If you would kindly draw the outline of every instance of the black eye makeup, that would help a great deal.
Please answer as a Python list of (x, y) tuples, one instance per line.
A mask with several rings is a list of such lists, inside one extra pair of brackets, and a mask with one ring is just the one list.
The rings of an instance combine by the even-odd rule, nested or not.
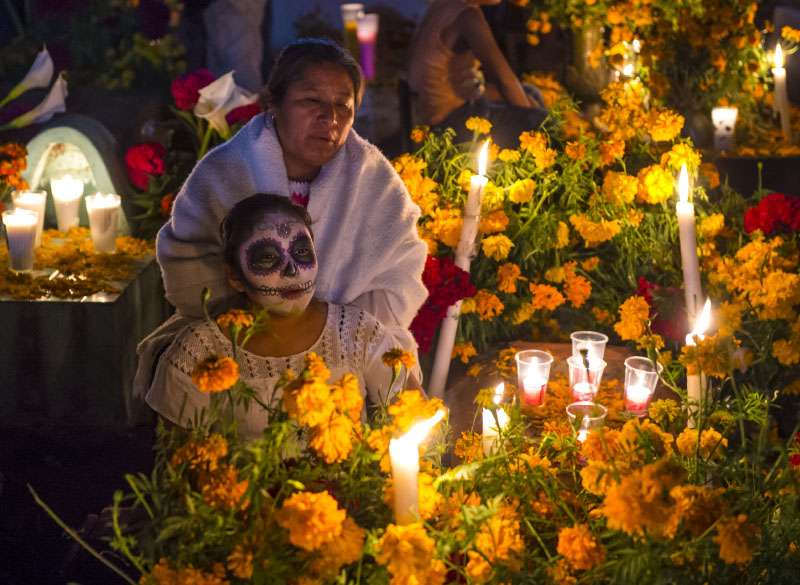
[(284, 251), (278, 242), (270, 238), (263, 238), (252, 243), (247, 249), (245, 253), (245, 258), (247, 267), (251, 273), (258, 275), (267, 275), (275, 272), (282, 266), (284, 257)]
[(308, 268), (313, 267), (316, 263), (316, 257), (312, 242), (308, 234), (302, 233), (298, 233), (292, 241), (289, 247), (289, 253), (298, 265), (299, 268)]

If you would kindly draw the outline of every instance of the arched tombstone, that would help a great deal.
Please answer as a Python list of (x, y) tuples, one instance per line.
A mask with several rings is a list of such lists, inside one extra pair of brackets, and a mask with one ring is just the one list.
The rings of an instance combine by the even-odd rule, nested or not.
[[(98, 192), (119, 194), (121, 198), (121, 208), (118, 218), (118, 235), (130, 235), (132, 230), (131, 222), (136, 210), (130, 201), (126, 172), (122, 166), (118, 146), (114, 136), (98, 121), (85, 115), (69, 114), (58, 118), (35, 136), (27, 145), (27, 169), (21, 174), (32, 190), (43, 190), (48, 192), (44, 228), (57, 227), (55, 209), (49, 181), (67, 174), (84, 182), (84, 196)], [(85, 203), (81, 202), (79, 209), (80, 226), (89, 227)]]

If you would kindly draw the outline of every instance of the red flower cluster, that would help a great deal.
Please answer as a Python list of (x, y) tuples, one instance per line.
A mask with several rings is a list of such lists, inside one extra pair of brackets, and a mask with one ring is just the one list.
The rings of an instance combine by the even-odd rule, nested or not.
[(128, 173), (133, 184), (142, 189), (147, 189), (151, 176), (164, 174), (165, 170), (165, 164), (163, 159), (166, 149), (160, 144), (156, 142), (148, 142), (132, 146), (126, 154), (125, 160)]
[(428, 290), (429, 296), (410, 325), (410, 329), (414, 335), (419, 347), (420, 353), (428, 353), (437, 327), (446, 314), (448, 307), (461, 299), (474, 296), (476, 290), (475, 286), (469, 283), (469, 273), (455, 266), (452, 258), (437, 258), (428, 256), (422, 278), (423, 282)]
[(261, 113), (262, 110), (259, 102), (255, 102), (235, 109), (230, 112), (226, 115), (226, 121), (230, 127), (232, 127), (239, 122), (247, 123), (253, 117)]
[(750, 233), (758, 229), (762, 231), (766, 236), (779, 229), (787, 231), (800, 229), (800, 199), (779, 193), (771, 193), (762, 199), (757, 206), (746, 211), (744, 215), (744, 227), (746, 232)]
[(672, 287), (663, 288), (641, 277), (638, 282), (638, 287), (634, 294), (644, 297), (650, 307), (651, 329), (654, 333), (682, 344), (689, 329), (685, 308), (685, 301), (682, 290)]
[(211, 72), (204, 69), (199, 69), (192, 73), (174, 79), (171, 85), (172, 94), (179, 109), (188, 111), (193, 109), (197, 103), (199, 98), (199, 90), (205, 87), (217, 79)]

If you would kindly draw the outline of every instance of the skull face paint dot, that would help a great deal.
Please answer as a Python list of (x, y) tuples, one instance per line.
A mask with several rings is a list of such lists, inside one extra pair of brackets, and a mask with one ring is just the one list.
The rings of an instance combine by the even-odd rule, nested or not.
[(265, 308), (274, 313), (282, 315), (301, 313), (307, 308), (313, 296), (318, 268), (316, 255), (310, 233), (304, 222), (292, 215), (283, 212), (265, 213), (255, 226), (249, 238), (241, 244), (238, 254), (239, 264), (246, 295), (255, 306)]

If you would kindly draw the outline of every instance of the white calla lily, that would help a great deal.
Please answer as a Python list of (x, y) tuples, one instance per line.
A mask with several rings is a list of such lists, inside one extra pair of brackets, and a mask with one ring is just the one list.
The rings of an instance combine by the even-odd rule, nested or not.
[(14, 87), (4, 99), (0, 103), (0, 107), (31, 89), (35, 88), (46, 87), (49, 85), (52, 78), (54, 67), (52, 59), (45, 45), (42, 50), (38, 53), (30, 69), (22, 81)]
[(50, 120), (55, 113), (61, 113), (66, 111), (66, 107), (65, 100), (68, 94), (66, 80), (63, 74), (60, 74), (54, 83), (45, 99), (36, 107), (1, 127), (0, 130), (7, 128), (19, 128), (34, 123), (42, 123)]
[(195, 115), (208, 121), (211, 126), (226, 140), (230, 138), (230, 129), (225, 118), (228, 113), (235, 109), (256, 102), (257, 95), (237, 86), (233, 79), (233, 70), (205, 87), (199, 90), (199, 98), (194, 110)]

